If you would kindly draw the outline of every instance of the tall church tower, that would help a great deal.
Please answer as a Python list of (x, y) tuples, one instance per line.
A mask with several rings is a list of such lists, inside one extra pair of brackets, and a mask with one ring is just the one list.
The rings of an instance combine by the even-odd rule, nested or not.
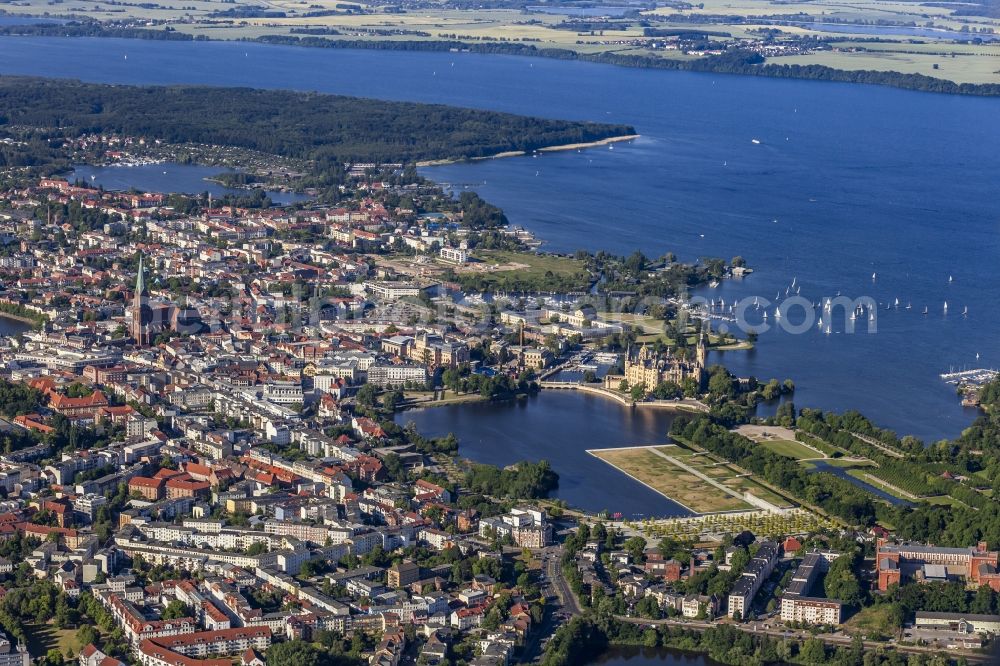
[(130, 334), (136, 345), (142, 346), (150, 343), (149, 327), (151, 322), (151, 310), (147, 302), (148, 292), (145, 284), (144, 275), (143, 259), (140, 254), (139, 264), (130, 322)]

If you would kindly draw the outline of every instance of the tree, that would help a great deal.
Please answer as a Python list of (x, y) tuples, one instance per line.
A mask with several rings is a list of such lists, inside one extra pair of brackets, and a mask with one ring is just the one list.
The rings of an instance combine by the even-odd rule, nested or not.
[(167, 605), (162, 614), (162, 619), (166, 620), (187, 617), (192, 617), (188, 606), (179, 600), (173, 600)]
[(647, 544), (646, 540), (640, 536), (634, 536), (624, 542), (623, 547), (629, 555), (633, 562), (640, 564), (644, 561), (644, 551)]
[(817, 638), (809, 638), (803, 645), (799, 656), (802, 661), (808, 664), (821, 664), (826, 663), (826, 652), (823, 642)]
[(77, 631), (75, 636), (77, 641), (81, 647), (91, 644), (95, 644), (99, 639), (99, 633), (93, 625), (89, 624), (83, 624)]
[(637, 402), (642, 400), (646, 394), (645, 386), (641, 383), (632, 387), (630, 391), (630, 396), (632, 400)]
[(990, 587), (986, 585), (982, 585), (977, 590), (970, 607), (970, 613), (995, 615), (997, 611), (997, 602), (996, 595)]
[(272, 644), (266, 652), (266, 661), (269, 666), (325, 666), (330, 663), (326, 658), (326, 654), (315, 645), (302, 640), (298, 639)]
[(735, 388), (733, 379), (725, 369), (720, 369), (711, 375), (708, 386), (710, 394), (714, 397), (721, 398), (729, 398), (735, 396)]
[(664, 381), (666, 382), (661, 382), (653, 389), (653, 396), (660, 400), (665, 400), (678, 399), (682, 397), (684, 392), (681, 386), (674, 382), (670, 381)]
[(377, 389), (372, 384), (365, 384), (357, 391), (356, 398), (358, 404), (369, 407), (373, 406), (375, 404), (375, 400), (377, 393)]

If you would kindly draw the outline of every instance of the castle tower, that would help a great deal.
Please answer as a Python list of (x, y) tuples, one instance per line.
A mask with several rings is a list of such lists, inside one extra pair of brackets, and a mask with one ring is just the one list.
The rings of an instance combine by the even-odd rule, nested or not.
[(696, 349), (696, 359), (697, 365), (701, 368), (706, 368), (707, 352), (707, 343), (705, 331), (702, 331), (699, 336)]

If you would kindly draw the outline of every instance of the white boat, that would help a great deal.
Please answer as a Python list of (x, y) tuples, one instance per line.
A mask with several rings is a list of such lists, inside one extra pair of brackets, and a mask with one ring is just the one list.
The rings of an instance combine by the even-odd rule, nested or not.
[(763, 314), (763, 320), (766, 321), (768, 320), (768, 315), (766, 309)]
[(943, 310), (946, 314), (948, 309), (948, 304), (946, 300), (944, 303)]
[(968, 311), (967, 305), (963, 310), (962, 315), (967, 317)]
[(876, 274), (877, 273), (873, 272), (872, 277), (872, 278), (873, 283), (876, 279)]
[(753, 144), (757, 145), (761, 143), (761, 142), (759, 139), (753, 138), (752, 141)]
[(928, 309), (926, 305), (922, 313), (923, 315), (927, 315), (928, 313)]
[(818, 325), (821, 329), (823, 326), (823, 320), (821, 316), (818, 321)]
[(781, 317), (781, 313), (780, 310), (776, 310), (775, 313), (774, 317), (776, 321), (780, 321)]
[(908, 302), (905, 309), (908, 310), (912, 309), (912, 304), (909, 302)]
[(894, 303), (894, 307), (898, 308), (899, 306), (899, 300), (900, 299), (896, 298)]
[(852, 312), (849, 318), (849, 320), (853, 322), (854, 321), (856, 320), (856, 316), (855, 313)]
[(949, 278), (948, 282), (951, 283), (953, 282), (953, 276), (950, 275)]
[(876, 321), (876, 317), (875, 312), (871, 312), (869, 316), (869, 320), (870, 322), (874, 322)]

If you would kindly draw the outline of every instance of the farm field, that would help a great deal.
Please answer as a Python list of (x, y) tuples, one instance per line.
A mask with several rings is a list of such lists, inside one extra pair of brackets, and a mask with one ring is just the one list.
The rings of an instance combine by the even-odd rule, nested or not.
[[(576, 26), (573, 15), (529, 10), (515, 5), (469, 10), (446, 5), (411, 7), (402, 12), (377, 3), (328, 1), (272, 0), (266, 3), (267, 16), (252, 14), (261, 10), (260, 3), (243, 0), (232, 2), (197, 0), (182, 4), (122, 3), (111, 0), (64, 0), (54, 7), (51, 0), (25, 0), (4, 6), (10, 14), (84, 17), (104, 21), (134, 19), (203, 38), (227, 40), (252, 39), (266, 35), (301, 36), (304, 30), (323, 30), (319, 36), (332, 40), (397, 41), (461, 41), (468, 44), (519, 43), (543, 49), (566, 49), (582, 54), (611, 53), (686, 60), (701, 57), (676, 49), (662, 48), (645, 39), (644, 27), (666, 30), (707, 31), (719, 43), (760, 39), (762, 29), (782, 37), (814, 37), (829, 41), (834, 50), (818, 50), (805, 54), (768, 57), (773, 64), (819, 64), (846, 70), (866, 69), (921, 74), (962, 83), (1000, 83), (1000, 43), (988, 39), (1000, 31), (1000, 19), (978, 15), (955, 15), (962, 3), (922, 3), (867, 0), (847, 1), (713, 0), (686, 7), (664, 6), (612, 19), (613, 31), (590, 30), (585, 22)], [(970, 41), (982, 35), (981, 43)]]

